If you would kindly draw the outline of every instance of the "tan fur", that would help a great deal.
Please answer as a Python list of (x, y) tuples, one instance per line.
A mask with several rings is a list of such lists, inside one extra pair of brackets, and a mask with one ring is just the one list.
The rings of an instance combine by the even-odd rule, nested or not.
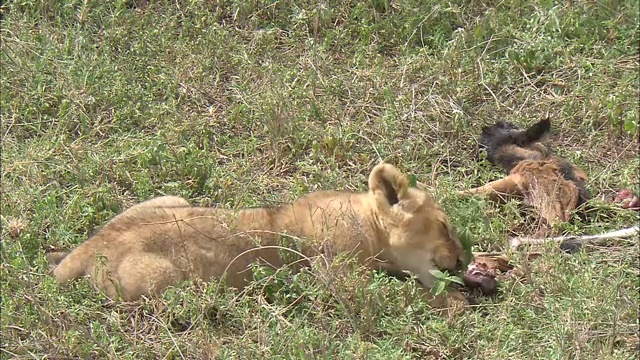
[[(285, 264), (277, 249), (281, 233), (302, 238), (302, 253), (309, 257), (321, 254), (326, 245), (336, 252), (353, 254), (359, 263), (369, 268), (398, 272), (408, 270), (415, 274), (424, 288), (424, 293), (433, 306), (445, 306), (453, 300), (466, 302), (459, 292), (450, 289), (447, 297), (432, 298), (428, 290), (435, 280), (429, 271), (438, 268), (459, 274), (463, 266), (463, 249), (442, 208), (422, 191), (409, 187), (407, 178), (390, 164), (379, 164), (370, 172), (368, 192), (356, 193), (326, 191), (311, 193), (289, 204), (270, 209), (260, 208), (232, 211), (227, 209), (194, 207), (182, 198), (169, 196), (156, 198), (131, 207), (108, 222), (99, 232), (62, 259), (52, 272), (59, 282), (64, 283), (82, 276), (89, 276), (96, 286), (112, 298), (120, 297), (130, 301), (143, 296), (156, 294), (166, 287), (188, 279), (224, 279), (227, 285), (241, 290), (251, 278), (250, 264), (256, 261), (278, 268)], [(49, 260), (57, 263), (62, 256), (52, 255)]]

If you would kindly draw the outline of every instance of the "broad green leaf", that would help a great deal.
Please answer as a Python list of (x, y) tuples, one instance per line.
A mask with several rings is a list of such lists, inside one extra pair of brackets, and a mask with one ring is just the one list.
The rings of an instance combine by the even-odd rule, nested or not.
[(432, 289), (432, 293), (435, 295), (439, 295), (440, 294), (444, 291), (446, 285), (444, 282), (440, 281), (436, 283)]
[(413, 174), (409, 176), (409, 183), (411, 187), (417, 187), (417, 177)]
[(433, 269), (429, 272), (434, 276), (439, 279), (443, 279), (446, 278), (446, 275), (441, 271), (437, 269)]

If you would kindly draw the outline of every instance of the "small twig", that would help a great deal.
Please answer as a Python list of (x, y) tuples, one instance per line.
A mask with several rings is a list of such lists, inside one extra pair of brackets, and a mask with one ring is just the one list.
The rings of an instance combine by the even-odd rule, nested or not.
[(599, 240), (619, 238), (627, 238), (638, 234), (640, 230), (638, 225), (629, 228), (618, 230), (596, 235), (588, 235), (578, 236), (574, 235), (546, 238), (515, 237), (509, 239), (510, 248), (516, 249), (523, 245), (529, 244), (530, 245), (543, 244), (549, 242), (579, 244), (594, 240)]
[(504, 253), (498, 252), (474, 252), (472, 253), (474, 257), (500, 257), (505, 255)]

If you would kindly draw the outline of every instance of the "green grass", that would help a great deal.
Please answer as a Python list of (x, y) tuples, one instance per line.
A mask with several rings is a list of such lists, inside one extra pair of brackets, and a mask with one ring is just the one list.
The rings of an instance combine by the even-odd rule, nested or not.
[[(527, 265), (529, 280), (505, 280), (497, 299), (483, 299), (475, 309), (455, 316), (436, 315), (416, 296), (414, 284), (379, 276), (369, 285), (350, 272), (257, 274), (255, 289), (242, 298), (229, 291), (214, 295), (216, 284), (186, 285), (168, 290), (160, 299), (127, 304), (112, 303), (83, 280), (60, 289), (47, 273), (46, 249), (71, 249), (117, 213), (135, 203), (162, 194), (182, 195), (197, 205), (239, 207), (276, 204), (317, 189), (365, 190), (368, 173), (380, 157), (431, 186), (458, 226), (475, 240), (474, 251), (506, 251), (509, 233), (530, 233), (531, 219), (515, 201), (500, 207), (477, 198), (457, 198), (453, 192), (498, 178), (502, 172), (475, 158), (480, 127), (500, 119), (526, 125), (549, 114), (553, 120), (552, 141), (558, 152), (586, 169), (593, 198), (587, 218), (563, 226), (570, 233), (595, 233), (637, 224), (638, 215), (610, 205), (612, 192), (624, 187), (638, 188), (638, 2), (605, 0), (403, 1), (154, 1), (131, 8), (128, 1), (3, 1), (1, 77), (2, 151), (2, 331), (0, 352), (3, 358), (190, 358), (543, 359), (633, 359), (638, 349), (638, 239), (588, 246), (570, 256), (549, 245), (541, 258), (526, 264), (521, 254), (511, 254), (513, 262)], [(269, 279), (269, 301), (258, 291)]]

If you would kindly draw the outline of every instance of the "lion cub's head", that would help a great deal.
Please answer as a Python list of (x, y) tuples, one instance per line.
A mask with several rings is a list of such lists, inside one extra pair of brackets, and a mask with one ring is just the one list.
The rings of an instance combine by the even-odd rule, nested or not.
[(428, 194), (416, 188), (410, 187), (408, 178), (397, 169), (389, 164), (379, 164), (372, 171), (369, 177), (369, 192), (374, 201), (375, 213), (376, 220), (382, 232), (388, 241), (388, 248), (392, 255), (389, 261), (395, 266), (413, 272), (425, 287), (431, 287), (435, 279), (430, 270), (437, 269), (446, 270), (451, 274), (459, 274), (466, 266), (466, 254), (445, 212)]

